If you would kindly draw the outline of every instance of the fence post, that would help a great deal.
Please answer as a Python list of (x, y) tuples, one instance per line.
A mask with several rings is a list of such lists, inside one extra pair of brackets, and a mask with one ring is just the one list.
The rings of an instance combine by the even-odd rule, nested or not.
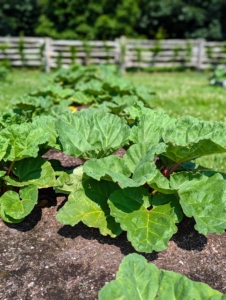
[(119, 58), (120, 57), (119, 61), (120, 65), (120, 67), (123, 73), (127, 72), (126, 71), (126, 60), (127, 44), (127, 40), (125, 36), (121, 36), (118, 41), (119, 43), (120, 54)]
[(45, 39), (45, 50), (44, 54), (45, 58), (45, 72), (49, 73), (51, 68), (51, 43), (52, 39), (47, 37)]
[(196, 42), (198, 42), (197, 47), (198, 48), (197, 55), (197, 65), (196, 67), (198, 71), (201, 71), (202, 67), (202, 65), (204, 54), (205, 45), (205, 41), (204, 39), (200, 39)]

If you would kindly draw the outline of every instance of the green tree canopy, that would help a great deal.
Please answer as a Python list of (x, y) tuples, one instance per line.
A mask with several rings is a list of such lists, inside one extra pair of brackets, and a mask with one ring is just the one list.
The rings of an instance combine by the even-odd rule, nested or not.
[(123, 35), (135, 38), (140, 37), (152, 39), (153, 38), (205, 38), (211, 40), (226, 40), (226, 0), (110, 0), (102, 0), (98, 1), (94, 0), (89, 0), (85, 1), (81, 0), (25, 0), (22, 2), (19, 0), (0, 0), (0, 29), (1, 35), (17, 35), (22, 32), (26, 35), (49, 36), (55, 38), (91, 40), (92, 39), (110, 40)]

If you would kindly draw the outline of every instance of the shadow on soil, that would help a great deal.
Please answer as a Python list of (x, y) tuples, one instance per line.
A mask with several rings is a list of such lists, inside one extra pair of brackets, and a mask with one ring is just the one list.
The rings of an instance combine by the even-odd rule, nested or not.
[(179, 248), (186, 250), (195, 250), (202, 251), (205, 247), (207, 243), (207, 238), (203, 235), (199, 233), (195, 230), (194, 225), (195, 227), (195, 222), (194, 218), (192, 218), (184, 217), (183, 221), (182, 222), (178, 224), (178, 232), (170, 239), (175, 242)]
[(111, 238), (109, 237), (103, 236), (100, 234), (98, 229), (92, 228), (87, 227), (87, 226), (80, 222), (80, 223), (74, 226), (73, 227), (69, 225), (65, 225), (58, 230), (58, 234), (66, 238), (69, 238), (74, 239), (79, 236), (83, 237), (84, 239), (91, 240), (97, 240), (100, 244), (104, 244), (113, 245), (119, 248), (120, 248), (121, 253), (125, 255), (125, 256), (131, 253), (137, 253), (142, 255), (147, 259), (150, 261), (155, 261), (158, 257), (158, 253), (156, 252), (155, 251), (149, 254), (145, 253), (137, 252), (133, 247), (129, 241), (127, 239), (126, 232), (124, 232), (119, 236), (115, 238)]

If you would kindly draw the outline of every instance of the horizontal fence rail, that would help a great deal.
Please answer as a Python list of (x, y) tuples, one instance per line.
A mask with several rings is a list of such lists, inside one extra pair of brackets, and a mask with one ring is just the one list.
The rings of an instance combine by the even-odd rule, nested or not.
[(171, 68), (178, 67), (193, 67), (199, 70), (207, 69), (217, 65), (226, 65), (226, 42), (210, 42), (203, 39), (181, 40), (135, 40), (124, 37), (120, 37), (114, 41), (83, 41), (61, 40), (54, 40), (50, 38), (24, 37), (0, 37), (0, 61), (6, 61), (13, 66), (20, 66), (45, 67), (46, 72), (49, 72), (52, 68), (67, 67), (73, 64), (80, 64), (84, 65), (93, 64), (117, 64), (124, 70), (131, 68), (139, 68), (141, 69), (153, 67), (167, 67)]

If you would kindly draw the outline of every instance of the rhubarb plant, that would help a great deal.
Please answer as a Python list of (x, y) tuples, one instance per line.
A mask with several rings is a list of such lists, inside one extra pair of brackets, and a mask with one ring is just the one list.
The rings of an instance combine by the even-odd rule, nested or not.
[(119, 299), (150, 300), (158, 299), (161, 300), (169, 299), (182, 300), (188, 300), (192, 299), (201, 300), (205, 299), (212, 300), (226, 300), (226, 295), (216, 291), (206, 284), (200, 282), (196, 282), (191, 280), (185, 276), (171, 271), (159, 270), (154, 264), (150, 264), (140, 255), (134, 253), (125, 257), (119, 267), (119, 269), (116, 275), (116, 279), (105, 285), (100, 291), (98, 295), (98, 300), (110, 299), (115, 300)]
[(57, 134), (51, 126), (54, 119), (49, 117), (41, 117), (33, 121), (32, 123), (12, 124), (6, 127), (0, 131), (0, 141), (1, 145), (0, 160), (0, 185), (1, 189), (0, 206), (0, 216), (5, 222), (17, 223), (22, 221), (32, 210), (37, 203), (38, 199), (38, 189), (54, 186), (55, 182), (55, 173), (50, 163), (40, 156), (40, 152), (47, 151), (47, 149), (53, 147), (57, 148)]
[[(128, 111), (130, 119), (134, 120), (132, 129), (123, 118), (92, 110), (62, 117), (57, 120), (56, 125), (62, 150), (67, 154), (79, 157), (84, 160), (84, 164), (80, 171), (80, 177), (76, 177), (72, 174), (61, 174), (60, 183), (56, 184), (55, 188), (70, 195), (67, 203), (58, 211), (57, 218), (61, 223), (74, 225), (81, 221), (89, 226), (98, 228), (103, 235), (109, 234), (113, 237), (119, 234), (123, 230), (127, 232), (128, 239), (137, 251), (144, 252), (160, 251), (166, 248), (169, 240), (177, 231), (177, 223), (181, 222), (184, 215), (194, 218), (196, 223), (195, 228), (204, 235), (213, 232), (220, 234), (226, 229), (226, 175), (205, 168), (195, 163), (195, 159), (207, 155), (226, 152), (225, 124), (206, 122), (188, 116), (177, 119), (169, 116), (165, 112), (148, 109), (139, 103)], [(113, 153), (120, 148), (124, 148), (125, 154), (122, 158)], [(108, 192), (100, 193), (100, 191), (108, 186)], [(91, 185), (93, 193), (88, 193)], [(116, 226), (121, 228), (116, 230)]]

